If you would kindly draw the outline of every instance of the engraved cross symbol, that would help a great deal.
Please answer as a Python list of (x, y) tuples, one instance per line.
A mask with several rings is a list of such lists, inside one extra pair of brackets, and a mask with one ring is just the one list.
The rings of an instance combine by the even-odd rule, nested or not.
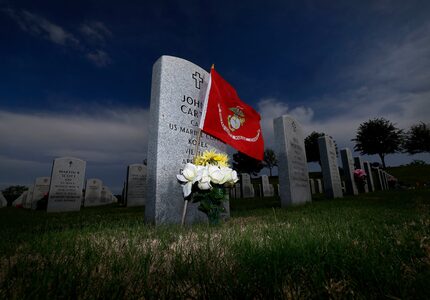
[(71, 167), (73, 163), (72, 161), (69, 161), (69, 167)]
[(192, 76), (192, 77), (195, 81), (195, 85), (197, 89), (200, 89), (201, 85), (202, 82), (203, 84), (203, 77), (202, 79), (201, 74), (196, 71)]

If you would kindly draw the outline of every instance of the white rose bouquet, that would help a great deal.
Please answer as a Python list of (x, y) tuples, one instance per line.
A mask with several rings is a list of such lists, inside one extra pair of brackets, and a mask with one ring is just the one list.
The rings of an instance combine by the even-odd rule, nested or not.
[(200, 202), (199, 210), (207, 214), (210, 222), (215, 223), (219, 223), (220, 214), (224, 209), (222, 203), (225, 199), (225, 186), (233, 186), (238, 180), (237, 172), (230, 168), (228, 164), (228, 155), (212, 151), (206, 151), (201, 155), (197, 156), (194, 161), (194, 164), (190, 163), (186, 164), (181, 174), (177, 175), (177, 179), (181, 182), (183, 189), (184, 197), (191, 197), (193, 202)]

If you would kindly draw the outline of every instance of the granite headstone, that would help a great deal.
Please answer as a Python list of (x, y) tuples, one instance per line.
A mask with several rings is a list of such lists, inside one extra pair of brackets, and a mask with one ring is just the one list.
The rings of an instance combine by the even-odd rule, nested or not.
[(320, 153), (322, 171), (324, 184), (324, 189), (325, 195), (329, 198), (336, 198), (343, 197), (342, 190), (342, 186), (338, 167), (336, 149), (335, 143), (331, 137), (326, 135), (318, 138), (319, 151)]
[(321, 179), (317, 178), (319, 179), (315, 179), (315, 185), (316, 193), (323, 193), (323, 188)]
[(26, 197), (24, 203), (23, 207), (26, 208), (30, 209), (32, 206), (33, 195), (34, 189), (34, 184), (33, 184), (28, 187), (28, 188)]
[(315, 194), (316, 192), (315, 187), (315, 183), (314, 179), (310, 178), (309, 181), (310, 188), (311, 192), (311, 194)]
[[(190, 62), (180, 58), (169, 56), (161, 56), (153, 66), (150, 112), (148, 151), (148, 189), (145, 213), (146, 221), (155, 224), (180, 223), (183, 211), (184, 199), (181, 187), (177, 180), (176, 175), (182, 171), (186, 163), (193, 161), (198, 140), (199, 124), (209, 75), (205, 70)], [(213, 149), (219, 152), (226, 152), (226, 145), (216, 139), (203, 133), (199, 145), (199, 153), (208, 150)], [(185, 221), (187, 223), (203, 222), (207, 221), (206, 215), (198, 210), (198, 203), (189, 203)]]
[(62, 158), (58, 158), (54, 160), (51, 176), (48, 201), (47, 212), (56, 212), (79, 211), (82, 200), (82, 194), (84, 183), (86, 164), (86, 162), (80, 159), (71, 157), (64, 157)]
[(12, 206), (23, 206), (24, 202), (24, 199), (25, 201), (27, 195), (27, 191), (24, 191), (20, 196), (13, 201)]
[(273, 120), (278, 162), (278, 167), (280, 191), (281, 205), (283, 207), (305, 203), (311, 201), (311, 193), (309, 183), (309, 179), (303, 132), (301, 125), (294, 119), (291, 116), (285, 115)]
[[(359, 156), (355, 157), (354, 158), (355, 169), (360, 169), (366, 172), (364, 167), (364, 164), (362, 158)], [(369, 191), (367, 183), (367, 180), (368, 174), (366, 173), (366, 180), (365, 182), (366, 184), (359, 186), (358, 187), (359, 192), (363, 193), (368, 193)]]
[(354, 162), (352, 156), (352, 154), (349, 148), (345, 148), (340, 150), (341, 159), (344, 173), (345, 181), (346, 194), (351, 195), (356, 195), (358, 194), (358, 190), (354, 179)]
[(385, 189), (387, 190), (389, 189), (388, 178), (388, 173), (386, 171), (382, 171), (382, 176), (384, 184)]
[(250, 175), (246, 173), (241, 173), (243, 174), (240, 174), (241, 181), (240, 186), (241, 184), (242, 194), (242, 198), (251, 198), (255, 197), (255, 192), (251, 179)]
[(2, 192), (0, 190), (0, 208), (5, 207), (7, 207), (7, 201)]
[(261, 181), (262, 191), (263, 197), (273, 197), (274, 195), (274, 188), (272, 184), (270, 184), (269, 179), (270, 178), (266, 175), (262, 175), (261, 177)]
[(37, 177), (34, 184), (33, 194), (31, 204), (32, 202), (31, 206), (32, 210), (37, 208), (37, 202), (43, 198), (49, 192), (50, 178), (51, 177)]
[(86, 180), (85, 196), (84, 205), (85, 207), (96, 206), (100, 205), (101, 199), (101, 190), (103, 185), (102, 180), (101, 180), (97, 178), (91, 178)]
[(385, 190), (385, 188), (382, 175), (382, 170), (380, 168), (376, 168), (377, 177), (376, 175), (376, 177), (378, 185), (380, 190)]
[(364, 161), (364, 169), (367, 175), (367, 185), (370, 192), (374, 192), (375, 191), (375, 187), (373, 178), (372, 169), (370, 164), (367, 160), (365, 163)]
[(127, 172), (126, 193), (126, 199), (127, 207), (143, 206), (146, 204), (147, 194), (147, 167), (143, 164), (132, 164), (128, 166)]

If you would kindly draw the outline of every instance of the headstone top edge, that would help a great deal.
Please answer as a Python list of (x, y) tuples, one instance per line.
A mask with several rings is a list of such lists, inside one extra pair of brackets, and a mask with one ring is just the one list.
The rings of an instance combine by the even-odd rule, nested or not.
[(146, 166), (142, 163), (133, 163), (135, 164), (131, 164), (127, 165), (130, 167), (139, 166)]
[(86, 163), (86, 161), (82, 159), (74, 157), (66, 156), (64, 157), (58, 157), (54, 159), (54, 162), (58, 160), (72, 159), (76, 161), (80, 161), (84, 163)]
[(292, 116), (293, 115), (287, 114), (285, 114), (274, 118), (273, 120), (291, 120), (297, 122), (298, 122), (297, 119)]
[(166, 61), (169, 62), (178, 62), (192, 65), (200, 69), (204, 70), (209, 73), (209, 72), (200, 66), (192, 62), (182, 58), (174, 56), (168, 55), (162, 55), (155, 61), (154, 65), (158, 64), (158, 63)]
[(87, 178), (86, 180), (89, 181), (94, 180), (103, 181), (99, 178)]

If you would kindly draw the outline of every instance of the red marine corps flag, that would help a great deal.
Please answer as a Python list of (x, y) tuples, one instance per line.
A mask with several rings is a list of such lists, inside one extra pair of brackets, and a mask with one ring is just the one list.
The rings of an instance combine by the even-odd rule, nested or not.
[(217, 138), (241, 152), (249, 156), (259, 160), (263, 160), (264, 154), (264, 144), (260, 124), (260, 115), (250, 106), (241, 101), (234, 88), (217, 73), (212, 66), (199, 127), (202, 131), (211, 135)]

